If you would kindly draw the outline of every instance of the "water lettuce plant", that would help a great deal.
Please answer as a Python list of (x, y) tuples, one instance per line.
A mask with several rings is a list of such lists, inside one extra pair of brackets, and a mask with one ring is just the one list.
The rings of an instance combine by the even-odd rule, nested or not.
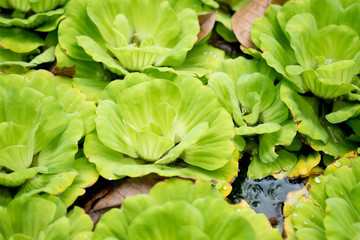
[(46, 240), (71, 239), (81, 239), (91, 234), (92, 226), (92, 222), (89, 216), (84, 214), (84, 212), (81, 208), (77, 207), (67, 214), (66, 208), (59, 198), (53, 196), (44, 198), (39, 196), (35, 196), (31, 197), (22, 197), (14, 199), (5, 206), (0, 206), (0, 240), (13, 239), (33, 240), (42, 239)]
[(101, 62), (107, 69), (118, 75), (125, 75), (132, 71), (136, 71), (149, 66), (175, 66), (184, 62), (187, 53), (193, 46), (196, 41), (199, 30), (199, 25), (195, 11), (189, 8), (181, 9), (174, 9), (169, 2), (162, 0), (150, 1), (144, 0), (124, 1), (120, 4), (114, 0), (108, 0), (104, 1), (74, 0), (68, 6), (65, 20), (59, 25), (59, 42), (61, 46), (69, 56), (75, 59), (93, 62)]
[[(275, 86), (274, 83), (276, 76), (276, 72), (267, 66), (264, 61), (258, 60), (249, 60), (242, 57), (234, 59), (225, 60), (217, 70), (218, 72), (211, 75), (208, 86), (215, 91), (220, 102), (225, 109), (232, 115), (235, 126), (235, 130), (236, 136), (234, 141), (240, 151), (243, 151), (247, 144), (252, 158), (249, 168), (248, 175), (254, 178), (262, 178), (276, 171), (280, 171), (285, 168), (288, 169), (293, 166), (296, 161), (289, 161), (285, 164), (280, 164), (270, 165), (278, 159), (280, 152), (283, 156), (279, 159), (295, 159), (291, 155), (284, 150), (275, 152), (275, 147), (279, 145), (290, 145), (295, 137), (296, 131), (296, 125), (289, 115), (289, 110), (279, 97), (280, 85)], [(247, 142), (244, 139), (246, 136)]]
[(100, 97), (97, 109), (96, 124), (96, 132), (87, 135), (85, 140), (84, 151), (89, 160), (97, 165), (98, 170), (102, 176), (108, 179), (118, 179), (125, 176), (136, 177), (152, 173), (156, 173), (162, 176), (180, 176), (204, 179), (214, 179), (218, 181), (218, 186), (222, 187), (237, 174), (237, 160), (235, 148), (231, 141), (234, 134), (233, 124), (230, 115), (221, 106), (212, 90), (193, 77), (179, 77), (172, 81), (164, 79), (154, 79), (144, 74), (133, 73), (126, 76), (124, 80), (112, 81), (106, 88)]
[(69, 205), (81, 194), (75, 194), (78, 187), (84, 187), (94, 182), (98, 176), (88, 162), (84, 164), (75, 164), (75, 155), (78, 151), (78, 141), (95, 127), (94, 119), (95, 115), (95, 103), (85, 101), (85, 97), (76, 89), (72, 88), (70, 79), (55, 76), (44, 70), (28, 72), (24, 75), (0, 75), (0, 129), (1, 133), (0, 168), (0, 186), (10, 188), (18, 187), (12, 190), (12, 194), (17, 196), (24, 195), (32, 195), (38, 193), (59, 194), (63, 192), (70, 186), (79, 173), (76, 168), (80, 166), (85, 173), (91, 172), (90, 177), (73, 189), (71, 194), (63, 200)]
[(16, 27), (32, 29), (36, 28), (35, 31), (43, 31), (47, 32), (55, 29), (65, 11), (65, 7), (69, 0), (21, 0), (23, 1), (15, 0), (1, 0), (0, 3), (1, 12), (0, 13), (0, 27)]
[(124, 200), (121, 209), (112, 209), (103, 216), (97, 225), (94, 232), (94, 239), (176, 239), (265, 239), (281, 239), (280, 233), (275, 229), (271, 229), (267, 219), (263, 214), (257, 214), (249, 208), (240, 206), (232, 206), (225, 201), (215, 187), (209, 182), (198, 181), (194, 184), (189, 180), (178, 179), (174, 178), (158, 184), (152, 188), (149, 195), (143, 194), (130, 197)]
[[(303, 1), (291, 1), (282, 6), (273, 5), (269, 7), (264, 16), (255, 22), (252, 29), (252, 39), (256, 46), (260, 48), (262, 52), (261, 56), (266, 60), (267, 64), (275, 69), (278, 73), (282, 75), (285, 81), (280, 90), (280, 97), (290, 110), (294, 119), (298, 123), (297, 130), (305, 137), (304, 141), (317, 151), (321, 151), (336, 158), (342, 156), (349, 151), (355, 149), (356, 145), (348, 138), (343, 125), (338, 125), (358, 115), (358, 99), (359, 81), (356, 75), (360, 73), (360, 52), (359, 23), (351, 19), (356, 19), (360, 12), (360, 4), (356, 1), (342, 1), (338, 0), (332, 1), (307, 0)], [(324, 8), (331, 9), (331, 14), (318, 10)], [(305, 92), (308, 96), (302, 96)]]
[[(62, 18), (65, 11), (65, 6), (69, 0), (37, 0), (33, 1), (27, 0), (23, 1), (13, 0), (1, 0), (0, 5), (0, 67), (9, 67), (13, 65), (19, 65), (25, 67), (35, 67), (43, 63), (53, 62), (55, 59), (55, 47), (57, 40), (56, 28)], [(51, 32), (50, 36), (44, 37), (48, 32)]]
[(54, 42), (56, 43), (57, 34), (54, 32), (49, 33), (44, 39), (37, 33), (33, 31), (25, 29), (10, 27), (6, 28), (4, 27), (0, 27), (0, 70), (9, 68), (15, 65), (21, 66), (25, 68), (32, 68), (44, 63), (54, 62), (55, 58), (55, 47)]
[(288, 216), (286, 220), (287, 224), (285, 228), (290, 239), (357, 239), (359, 236), (360, 208), (359, 204), (360, 188), (360, 158), (345, 156), (327, 167), (324, 175), (317, 176), (313, 176), (308, 183), (309, 197), (304, 196), (299, 199), (296, 203), (285, 206)]
[[(252, 40), (263, 52), (262, 56), (267, 62), (272, 67), (278, 72), (301, 93), (309, 91), (320, 98), (331, 99), (344, 95), (357, 88), (354, 84), (354, 76), (360, 72), (360, 58), (359, 22), (351, 20), (357, 18), (360, 10), (358, 1), (347, 1), (337, 0), (333, 1), (315, 0), (305, 0), (303, 1), (290, 1), (283, 6), (273, 5), (268, 8), (264, 17), (257, 20), (254, 24), (252, 30)], [(319, 11), (325, 7), (332, 12)]]
[(31, 1), (27, 0), (23, 1), (13, 0), (1, 0), (0, 5), (0, 67), (8, 68), (14, 65), (18, 65), (29, 68), (35, 67), (43, 63), (53, 62), (55, 59), (55, 47), (57, 40), (57, 36), (56, 29), (58, 24), (61, 20), (65, 11), (65, 6), (69, 0), (39, 0)]

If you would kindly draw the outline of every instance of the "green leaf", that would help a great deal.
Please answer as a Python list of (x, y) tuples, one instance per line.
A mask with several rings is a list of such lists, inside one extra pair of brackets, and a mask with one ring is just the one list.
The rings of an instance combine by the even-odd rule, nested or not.
[(37, 13), (38, 12), (44, 12), (49, 11), (55, 8), (62, 2), (64, 1), (60, 0), (52, 0), (48, 1), (42, 0), (30, 0), (29, 3), (32, 10)]
[(66, 14), (67, 18), (59, 24), (59, 43), (62, 49), (71, 57), (78, 60), (88, 61), (92, 61), (91, 56), (87, 55), (82, 48), (78, 46), (76, 36), (88, 36), (97, 43), (101, 43), (104, 44), (104, 41), (101, 36), (96, 26), (90, 19), (87, 12), (87, 7), (90, 0), (77, 0), (75, 1), (71, 1), (67, 7), (67, 11)]
[(69, 171), (56, 174), (46, 174), (38, 175), (33, 178), (22, 185), (18, 192), (16, 196), (31, 196), (36, 194), (45, 192), (51, 195), (55, 195), (59, 194), (63, 192), (71, 185), (75, 178), (77, 173), (74, 169)]
[(240, 107), (236, 94), (235, 81), (226, 74), (222, 73), (213, 73), (210, 77), (208, 84), (209, 87), (214, 90), (214, 91), (217, 96), (218, 100), (223, 107), (231, 114), (235, 122), (240, 126), (246, 125), (243, 119), (242, 113)]
[(290, 38), (290, 44), (294, 51), (298, 63), (303, 67), (307, 69), (312, 68), (317, 63), (313, 60), (312, 54), (309, 50), (308, 45), (313, 32), (317, 30), (316, 20), (315, 20), (314, 16), (308, 13), (302, 13), (304, 14), (299, 14), (290, 19), (287, 23), (285, 27), (285, 31), (289, 34)]
[[(275, 98), (274, 89), (273, 85), (272, 80), (265, 75), (257, 73), (254, 73), (250, 75), (241, 75), (236, 83), (236, 90), (239, 101), (242, 107), (251, 113), (255, 110), (256, 102), (259, 102), (258, 111), (261, 112), (268, 108), (273, 102)], [(254, 122), (249, 123), (254, 125)], [(251, 94), (254, 93), (254, 95)]]
[(272, 174), (278, 173), (282, 171), (288, 171), (293, 167), (294, 167), (297, 161), (297, 156), (284, 150), (280, 150), (276, 153), (278, 156), (274, 162), (267, 162), (265, 163), (261, 161), (259, 156), (257, 155), (253, 156), (246, 175), (252, 179), (259, 179), (263, 178)]
[[(121, 209), (113, 209), (106, 213), (95, 228), (95, 237), (110, 239), (114, 238), (121, 239), (185, 239), (230, 239), (234, 238), (238, 239), (261, 239), (261, 237), (266, 237), (272, 239), (281, 239), (279, 232), (270, 230), (267, 219), (264, 215), (259, 215), (249, 209), (244, 209), (240, 207), (234, 207), (228, 204), (210, 182), (200, 181), (193, 182), (185, 179), (174, 178), (160, 182), (153, 187), (149, 194), (142, 194), (130, 197), (124, 200), (123, 204)], [(255, 224), (250, 224), (251, 220), (255, 220), (260, 221)], [(114, 222), (120, 225), (117, 227), (113, 224), (108, 224)]]
[(126, 136), (127, 132), (126, 126), (124, 125), (122, 117), (119, 112), (116, 103), (106, 100), (100, 102), (97, 111), (96, 123), (97, 125), (97, 132), (99, 137), (105, 145), (112, 149), (126, 154), (130, 156), (136, 157), (138, 156), (134, 147), (132, 146), (130, 138)]
[(2, 186), (11, 187), (16, 187), (21, 185), (25, 183), (26, 180), (31, 179), (37, 175), (39, 173), (46, 173), (47, 171), (46, 167), (40, 166), (38, 167), (28, 168), (15, 171), (16, 172), (6, 173), (0, 173), (0, 183)]
[[(156, 184), (150, 191), (150, 195), (157, 199), (159, 202), (163, 203), (174, 200), (179, 200), (186, 201), (190, 203), (194, 202), (197, 199), (202, 199), (208, 196), (219, 198), (217, 199), (222, 198), (220, 193), (216, 189), (215, 187), (210, 184), (206, 181), (197, 181), (194, 185), (190, 180), (184, 181), (177, 178), (170, 178), (164, 182)], [(176, 188), (172, 187), (175, 185), (179, 187)]]
[(96, 133), (92, 132), (86, 136), (84, 146), (84, 151), (85, 155), (89, 160), (91, 162), (96, 164), (97, 171), (104, 177), (111, 180), (114, 179), (118, 179), (123, 177), (123, 175), (117, 176), (113, 174), (113, 168), (123, 165), (130, 164), (137, 164), (134, 160), (129, 158), (125, 158), (121, 152), (115, 151), (108, 147), (103, 144), (98, 137)]
[[(112, 237), (118, 239), (125, 239), (127, 238), (127, 234), (126, 229), (127, 231), (128, 224), (123, 213), (124, 212), (119, 209), (113, 208), (101, 217), (101, 221), (97, 224), (95, 229), (94, 232), (94, 239), (111, 239)], [(124, 203), (125, 205), (125, 200)]]
[[(351, 92), (353, 90), (357, 89), (355, 86), (350, 83), (342, 82), (340, 80), (334, 79), (323, 79), (319, 77), (319, 75), (312, 70), (308, 70), (303, 73), (304, 79), (304, 81), (307, 85), (310, 90), (318, 97), (326, 99), (332, 99), (346, 94)], [(329, 66), (329, 68), (331, 68), (331, 64), (327, 65), (323, 65), (325, 66)], [(333, 64), (342, 64), (344, 64), (340, 62), (336, 63)]]
[(300, 133), (310, 136), (313, 139), (319, 140), (325, 143), (327, 142), (329, 137), (326, 131), (322, 126), (318, 118), (316, 111), (313, 106), (314, 102), (308, 102), (307, 99), (297, 94), (286, 82), (281, 85), (280, 94), (281, 100), (286, 104), (295, 120), (298, 122), (297, 129)]
[(262, 162), (266, 163), (273, 162), (275, 161), (278, 156), (275, 152), (275, 146), (282, 145), (290, 145), (292, 142), (297, 132), (296, 129), (296, 124), (293, 120), (289, 120), (287, 121), (282, 123), (279, 131), (271, 133), (266, 133), (262, 136), (261, 137), (259, 143), (259, 156)]
[[(92, 227), (92, 223), (89, 216), (84, 215), (82, 216), (79, 215), (84, 212), (76, 207), (69, 215), (69, 217), (65, 216), (66, 212), (66, 208), (65, 207), (58, 198), (46, 196), (42, 197), (37, 196), (33, 197), (24, 197), (16, 198), (9, 203), (6, 208), (0, 206), (0, 236), (6, 239), (39, 239), (43, 238), (50, 239), (58, 239), (59, 237), (66, 239), (74, 233), (78, 232), (89, 231)], [(70, 228), (70, 227), (77, 226), (76, 230)]]
[(326, 204), (327, 206), (324, 220), (324, 224), (326, 229), (326, 235), (327, 239), (353, 239), (358, 236), (357, 229), (352, 225), (356, 222), (359, 222), (359, 218), (357, 214), (353, 210), (346, 202), (346, 201), (340, 198), (331, 198), (326, 200)]
[(263, 123), (265, 124), (260, 124), (254, 127), (248, 126), (242, 126), (238, 128), (235, 128), (235, 133), (238, 135), (258, 135), (267, 133), (271, 133), (279, 131), (281, 129), (281, 125), (280, 125), (276, 123)]
[(75, 87), (79, 89), (85, 94), (87, 99), (91, 101), (97, 101), (99, 96), (101, 92), (109, 82), (108, 76), (106, 76), (103, 66), (100, 63), (84, 61), (74, 59), (65, 54), (65, 53), (58, 43), (55, 50), (57, 63), (57, 66), (61, 69), (64, 67), (71, 67), (75, 65), (75, 69), (76, 73), (73, 77), (73, 83)]
[(230, 77), (232, 81), (236, 83), (239, 77), (246, 74), (260, 73), (265, 75), (271, 79), (272, 81), (275, 80), (275, 79), (277, 75), (276, 71), (267, 65), (265, 61), (262, 59), (247, 59), (243, 57), (238, 57), (234, 59), (228, 59), (224, 60), (217, 70), (220, 72), (222, 72), (226, 73)]
[[(5, 27), (11, 27), (13, 26), (23, 28), (34, 28), (40, 26), (48, 21), (52, 21), (52, 20), (60, 18), (64, 13), (64, 8), (59, 8), (54, 10), (42, 13), (33, 14), (28, 18), (24, 18), (18, 17), (10, 18), (5, 15), (0, 14), (0, 26)], [(49, 30), (54, 30), (54, 28), (50, 28)]]
[(338, 110), (334, 112), (330, 113), (325, 116), (326, 118), (329, 122), (334, 124), (344, 122), (348, 120), (353, 117), (357, 117), (360, 113), (360, 105), (357, 105), (349, 104), (344, 103), (345, 106)]
[(5, 49), (8, 49), (14, 52), (19, 53), (27, 53), (32, 51), (45, 44), (44, 40), (39, 36), (33, 32), (18, 28), (6, 28), (0, 27), (0, 35), (2, 36), (0, 40), (0, 46)]
[[(234, 135), (233, 125), (231, 121), (231, 116), (224, 110), (222, 109), (217, 117), (209, 126), (209, 130), (204, 134), (200, 138), (194, 145), (188, 147), (183, 153), (181, 157), (186, 162), (192, 165), (197, 166), (203, 168), (207, 170), (215, 170), (225, 166), (227, 162), (228, 163), (232, 156), (234, 146), (228, 139), (232, 138)], [(208, 149), (212, 149), (211, 151)]]
[(358, 35), (360, 35), (359, 21), (356, 20), (359, 18), (358, 12), (359, 13), (360, 11), (360, 5), (350, 1), (352, 4), (344, 9), (340, 17), (340, 24), (346, 25), (350, 27), (354, 30), (357, 31)]
[[(166, 155), (155, 162), (155, 164), (168, 164), (176, 160), (181, 155), (183, 151), (193, 145), (208, 131), (209, 127), (208, 123), (206, 122), (202, 122), (204, 123), (199, 124), (192, 129), (182, 138), (181, 142), (169, 151)], [(193, 159), (186, 158), (184, 159), (187, 163), (207, 169), (208, 166), (205, 164), (199, 164), (199, 161), (190, 161)], [(210, 166), (212, 165), (210, 162)], [(138, 143), (141, 144), (141, 142)]]
[(69, 218), (70, 225), (70, 229), (69, 233), (72, 237), (80, 233), (84, 232), (88, 232), (92, 230), (93, 228), (93, 224), (89, 216), (90, 215), (85, 214), (84, 210), (80, 208), (75, 206), (73, 210), (71, 210), (67, 215), (68, 220)]
[(36, 66), (41, 64), (55, 61), (55, 47), (53, 46), (51, 47), (50, 47), (45, 50), (40, 54), (33, 58), (29, 63), (29, 64), (34, 65)]
[(311, 170), (319, 164), (321, 159), (321, 155), (317, 152), (313, 152), (307, 156), (301, 155), (298, 158), (296, 165), (288, 172), (287, 176), (290, 178), (295, 178), (301, 176), (303, 177), (308, 176), (311, 174)]
[(73, 182), (60, 196), (61, 199), (67, 207), (74, 203), (77, 198), (78, 197), (84, 195), (86, 191), (85, 188), (90, 186), (96, 182), (99, 176), (99, 174), (96, 170), (96, 168), (94, 164), (89, 163), (87, 159), (83, 157), (81, 158), (75, 159), (74, 163), (74, 167), (78, 173), (75, 178)]
[(106, 51), (106, 49), (102, 48), (100, 44), (91, 38), (87, 36), (79, 36), (77, 37), (76, 37), (78, 45), (82, 47), (87, 54), (92, 57), (94, 61), (103, 63), (108, 69), (118, 75), (126, 75), (128, 72), (121, 66), (117, 60), (113, 59), (111, 55), (109, 55)]
[[(177, 236), (178, 231), (184, 226), (197, 226), (198, 230), (203, 230), (204, 226), (204, 221), (202, 217), (200, 212), (194, 207), (188, 203), (180, 201), (174, 201), (150, 208), (145, 211), (130, 224), (128, 231), (129, 237), (132, 239), (160, 239), (164, 238), (173, 239), (178, 239)], [(158, 231), (159, 228), (162, 231)]]
[(193, 73), (199, 76), (206, 76), (214, 72), (217, 67), (224, 61), (225, 52), (206, 43), (201, 45), (197, 44), (188, 52), (186, 57), (185, 62), (180, 65), (172, 67), (181, 74)]

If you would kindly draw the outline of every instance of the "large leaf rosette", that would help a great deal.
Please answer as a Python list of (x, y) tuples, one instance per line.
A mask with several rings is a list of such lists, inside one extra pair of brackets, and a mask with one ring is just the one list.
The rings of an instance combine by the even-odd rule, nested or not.
[[(67, 0), (26, 0), (22, 1), (16, 0), (0, 0), (0, 66), (7, 67), (14, 65), (19, 65), (25, 67), (35, 67), (43, 63), (51, 62), (55, 60), (55, 47), (57, 40), (57, 36), (55, 30), (58, 24), (63, 17)], [(44, 37), (47, 32), (53, 32), (46, 37)]]
[(48, 31), (53, 30), (56, 28), (61, 16), (65, 13), (65, 6), (69, 0), (0, 0), (0, 26), (4, 27), (37, 28), (36, 31)]
[(22, 66), (26, 71), (26, 68), (33, 68), (41, 64), (46, 63), (53, 62), (55, 59), (55, 46), (57, 42), (57, 33), (54, 31), (48, 34), (44, 37), (35, 32), (30, 30), (13, 27), (0, 27), (0, 71), (5, 71), (10, 68), (14, 66)]
[[(309, 91), (320, 98), (331, 99), (344, 95), (358, 88), (353, 77), (360, 72), (360, 25), (359, 21), (360, 5), (359, 1), (326, 0), (304, 1), (290, 1), (283, 6), (271, 5), (266, 12), (264, 17), (255, 22), (252, 29), (252, 40), (263, 52), (262, 56), (270, 66), (285, 77), (296, 89), (300, 94)], [(327, 11), (321, 11), (326, 7)]]
[(97, 109), (96, 126), (96, 132), (90, 134), (86, 137), (84, 146), (85, 154), (91, 162), (95, 163), (100, 174), (107, 179), (118, 179), (125, 176), (136, 177), (156, 173), (162, 176), (179, 176), (204, 179), (208, 180), (213, 179), (218, 181), (218, 186), (228, 188), (225, 183), (231, 180), (237, 173), (237, 158), (235, 148), (231, 141), (234, 133), (231, 117), (219, 104), (214, 93), (197, 79), (192, 77), (178, 77), (174, 82), (164, 79), (153, 79), (144, 74), (132, 73), (124, 79), (111, 82), (106, 88), (100, 98)]
[[(235, 130), (236, 136), (234, 141), (240, 152), (246, 148), (250, 152), (252, 160), (249, 168), (248, 175), (254, 178), (262, 178), (272, 173), (291, 168), (296, 162), (296, 156), (293, 162), (294, 157), (284, 150), (276, 151), (275, 147), (279, 145), (289, 145), (292, 143), (296, 133), (296, 123), (291, 119), (288, 109), (279, 96), (280, 85), (275, 86), (274, 82), (277, 75), (275, 71), (267, 66), (264, 61), (258, 60), (248, 60), (242, 57), (236, 59), (224, 61), (217, 73), (211, 75), (208, 85), (215, 91), (220, 102), (228, 112), (232, 115), (235, 126)], [(284, 163), (282, 159), (293, 159)], [(281, 165), (277, 160), (282, 161)]]
[[(360, 72), (360, 26), (357, 20), (360, 13), (360, 3), (356, 1), (328, 1), (318, 0), (312, 1), (307, 0), (303, 1), (290, 1), (282, 7), (274, 5), (270, 6), (263, 17), (255, 22), (252, 29), (252, 41), (263, 51), (262, 56), (270, 66), (283, 76), (285, 81), (281, 88), (280, 93), (281, 98), (290, 110), (297, 125), (297, 130), (304, 136), (304, 142), (310, 145), (314, 150), (323, 152), (336, 158), (340, 157), (349, 151), (355, 149), (356, 146), (348, 136), (354, 133), (344, 123), (348, 120), (359, 116), (359, 81), (357, 76)], [(319, 11), (326, 8), (328, 11)]]
[(215, 239), (223, 240), (232, 239), (281, 239), (280, 233), (275, 229), (271, 229), (269, 222), (263, 214), (257, 214), (249, 208), (240, 206), (232, 206), (225, 201), (217, 190), (208, 182), (201, 182), (197, 181), (194, 185), (190, 180), (171, 179), (154, 186), (149, 195), (142, 194), (130, 197), (124, 200), (121, 209), (113, 209), (106, 213), (100, 220), (95, 229), (94, 234), (95, 239), (167, 239), (202, 239), (206, 240)]
[[(88, 179), (74, 187), (73, 192), (95, 181), (97, 177), (92, 166), (88, 162), (84, 164), (75, 163), (75, 155), (78, 150), (78, 142), (83, 136), (94, 128), (95, 107), (94, 103), (85, 101), (85, 96), (71, 86), (71, 80), (57, 77), (46, 71), (30, 71), (25, 76), (15, 75), (6, 75), (0, 76), (0, 119), (1, 143), (0, 152), (0, 185), (7, 188), (13, 195), (32, 195), (38, 193), (59, 194), (67, 190), (79, 173), (77, 169), (79, 165), (85, 173), (92, 173)], [(70, 195), (63, 200), (69, 205), (80, 194)]]
[(303, 196), (294, 204), (289, 203), (289, 205), (285, 207), (287, 216), (285, 228), (290, 239), (330, 239), (359, 239), (360, 208), (359, 204), (360, 190), (360, 158), (351, 159), (352, 157), (347, 156), (329, 165), (323, 176), (315, 176), (311, 178), (308, 184), (309, 196)]
[(150, 1), (146, 0), (124, 1), (120, 4), (114, 0), (99, 1), (75, 0), (70, 3), (67, 9), (67, 18), (59, 25), (59, 41), (61, 46), (69, 56), (75, 59), (92, 62), (99, 62), (112, 72), (118, 75), (125, 75), (132, 71), (136, 71), (149, 66), (176, 66), (184, 62), (187, 53), (193, 46), (196, 41), (199, 30), (199, 25), (195, 11), (189, 8), (181, 9), (174, 9), (169, 2), (162, 0)]
[(66, 208), (59, 198), (53, 196), (44, 198), (45, 197), (34, 196), (32, 197), (20, 197), (13, 200), (6, 205), (8, 206), (0, 206), (0, 239), (3, 240), (9, 239), (34, 240), (40, 239), (53, 240), (64, 239), (68, 240), (75, 239), (82, 239), (88, 235), (91, 236), (92, 222), (89, 216), (85, 215), (84, 211), (77, 207), (67, 214)]

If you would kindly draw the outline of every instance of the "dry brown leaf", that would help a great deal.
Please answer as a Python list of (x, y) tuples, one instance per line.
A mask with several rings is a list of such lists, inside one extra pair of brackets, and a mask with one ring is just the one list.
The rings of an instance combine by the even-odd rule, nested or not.
[(274, 4), (280, 5), (284, 5), (288, 0), (272, 0), (271, 3)]
[(72, 65), (74, 66), (60, 68), (57, 66), (52, 68), (51, 71), (54, 75), (70, 77), (70, 78), (74, 76), (76, 72), (75, 68), (76, 64)]
[(164, 177), (161, 177), (155, 174), (151, 174), (142, 177), (125, 179), (127, 180), (114, 181), (109, 184), (104, 186), (86, 202), (83, 206), (84, 210), (88, 213), (95, 224), (96, 224), (103, 214), (112, 208), (117, 208), (121, 207), (122, 201), (128, 197), (140, 194), (148, 194), (153, 186), (158, 182), (164, 180)]
[(238, 10), (232, 17), (232, 24), (233, 30), (237, 38), (241, 44), (247, 48), (256, 48), (256, 47), (251, 40), (251, 29), (253, 24), (256, 19), (263, 16), (267, 8), (271, 4), (271, 0), (252, 0)]
[(242, 53), (242, 51), (240, 49), (240, 45), (238, 42), (230, 43), (226, 41), (222, 38), (215, 32), (213, 32), (209, 40), (209, 43), (215, 47), (216, 47), (223, 50), (232, 55), (241, 55)]
[(203, 15), (199, 15), (198, 18), (200, 26), (200, 31), (197, 36), (198, 38), (198, 39), (195, 44), (197, 43), (207, 36), (212, 30), (215, 24), (215, 19), (217, 11), (214, 11)]

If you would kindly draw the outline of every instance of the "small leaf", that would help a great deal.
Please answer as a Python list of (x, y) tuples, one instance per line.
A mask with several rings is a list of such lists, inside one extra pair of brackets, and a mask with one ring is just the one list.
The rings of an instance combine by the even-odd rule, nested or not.
[(217, 11), (213, 11), (207, 14), (199, 15), (198, 18), (200, 26), (200, 31), (197, 36), (198, 36), (198, 39), (195, 44), (199, 42), (203, 39), (210, 33), (213, 28), (215, 24), (215, 19)]
[(53, 70), (55, 71), (51, 71), (56, 75), (65, 76), (67, 77), (71, 77), (70, 78), (74, 76), (76, 72), (75, 68), (76, 64), (73, 65), (69, 67), (63, 66), (65, 67), (59, 68), (58, 66)]

